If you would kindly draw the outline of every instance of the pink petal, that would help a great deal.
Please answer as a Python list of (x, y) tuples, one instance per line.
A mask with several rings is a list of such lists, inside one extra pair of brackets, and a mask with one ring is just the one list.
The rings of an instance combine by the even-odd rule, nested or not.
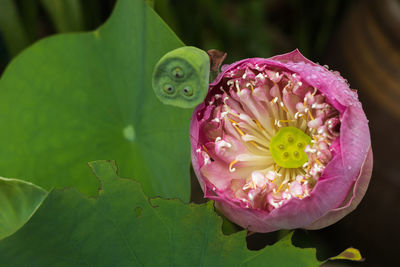
[[(217, 201), (215, 205), (225, 216), (243, 227), (255, 232), (268, 232), (283, 229), (303, 228), (310, 229), (318, 229), (330, 225), (343, 217), (354, 209), (362, 199), (368, 186), (372, 169), (372, 153), (368, 123), (357, 96), (349, 87), (344, 79), (336, 72), (332, 72), (305, 58), (297, 49), (292, 52), (267, 59), (258, 58), (246, 59), (224, 67), (222, 72), (211, 85), (206, 101), (210, 101), (212, 94), (221, 93), (216, 85), (220, 83), (224, 74), (239, 66), (242, 70), (246, 70), (248, 65), (266, 64), (267, 68), (278, 69), (298, 74), (304, 82), (318, 89), (326, 98), (328, 103), (335, 107), (341, 114), (340, 137), (335, 140), (331, 146), (332, 159), (328, 164), (309, 196), (302, 199), (293, 198), (280, 207), (270, 211), (248, 208), (237, 199), (232, 199), (228, 193), (223, 190), (228, 188), (229, 182), (236, 176), (226, 172), (228, 166), (221, 166), (217, 165), (213, 168), (206, 167), (201, 171), (203, 164), (196, 151), (198, 147), (199, 131), (201, 123), (198, 119), (207, 120), (210, 114), (204, 103), (195, 109), (191, 125), (192, 161), (195, 172), (206, 196)], [(283, 100), (291, 112), (295, 112), (294, 104), (297, 100), (293, 96), (283, 94)], [(274, 97), (281, 94), (275, 89), (271, 93)], [(302, 89), (296, 95), (304, 95), (306, 91)], [(215, 185), (222, 191), (212, 190)], [(204, 112), (203, 116), (198, 116), (196, 112)], [(259, 94), (257, 87), (255, 95)]]
[(329, 211), (322, 217), (305, 228), (312, 230), (320, 229), (335, 223), (344, 217), (349, 213), (353, 211), (358, 205), (364, 196), (367, 190), (369, 183), (372, 171), (373, 161), (372, 150), (370, 147), (367, 157), (364, 162), (363, 166), (352, 191), (350, 193), (348, 197), (350, 200), (340, 207)]

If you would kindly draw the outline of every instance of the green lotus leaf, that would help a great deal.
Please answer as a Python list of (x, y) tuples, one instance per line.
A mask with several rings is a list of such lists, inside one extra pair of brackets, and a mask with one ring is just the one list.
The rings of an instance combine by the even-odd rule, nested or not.
[(12, 234), (25, 224), (40, 205), (46, 196), (47, 192), (34, 184), (16, 179), (11, 179), (0, 177), (0, 240)]
[(186, 204), (177, 199), (149, 199), (143, 192), (139, 183), (131, 179), (119, 178), (116, 173), (117, 168), (114, 162), (98, 161), (90, 164), (93, 171), (101, 181), (101, 187), (97, 198), (88, 198), (74, 189), (52, 190), (34, 215), (18, 232), (0, 242), (0, 265), (17, 266), (163, 266), (316, 266), (320, 265), (315, 256), (315, 249), (304, 249), (293, 247), (290, 234), (276, 244), (257, 251), (249, 251), (246, 246), (246, 232), (242, 231), (228, 236), (221, 232), (222, 219), (213, 211), (212, 201), (202, 205)]
[(167, 52), (184, 45), (176, 36), (143, 0), (119, 0), (109, 20), (95, 32), (58, 35), (38, 42), (19, 55), (7, 68), (0, 80), (0, 120), (2, 128), (0, 132), (0, 175), (8, 177), (17, 177), (34, 183), (48, 190), (54, 187), (76, 187), (82, 192), (94, 196), (98, 187), (97, 180), (91, 175), (85, 163), (99, 159), (116, 159), (120, 165), (120, 172), (123, 176), (134, 177), (142, 183), (145, 192), (153, 196), (178, 197), (187, 202), (189, 198), (189, 129), (190, 111), (164, 105), (155, 97), (151, 84), (152, 71), (158, 60)]

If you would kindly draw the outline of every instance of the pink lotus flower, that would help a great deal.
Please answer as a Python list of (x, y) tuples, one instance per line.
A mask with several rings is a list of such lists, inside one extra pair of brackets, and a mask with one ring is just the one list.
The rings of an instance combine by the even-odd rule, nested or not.
[(193, 166), (206, 198), (213, 199), (217, 208), (229, 219), (250, 231), (263, 232), (295, 228), (318, 229), (334, 223), (356, 208), (364, 195), (370, 180), (372, 169), (372, 153), (368, 123), (355, 91), (351, 90), (345, 80), (336, 72), (332, 72), (308, 60), (297, 51), (267, 59), (257, 58), (246, 59), (224, 67), (222, 72), (210, 86), (208, 94), (204, 102), (195, 109), (191, 123), (191, 153)]

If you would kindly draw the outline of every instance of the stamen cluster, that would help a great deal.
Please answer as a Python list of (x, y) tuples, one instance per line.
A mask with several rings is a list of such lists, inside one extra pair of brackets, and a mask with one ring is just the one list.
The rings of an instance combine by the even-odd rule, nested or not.
[[(233, 71), (229, 72), (224, 76), (220, 91), (209, 99), (208, 105), (213, 106), (211, 118), (206, 127), (213, 130), (209, 132), (209, 142), (197, 150), (204, 159), (204, 172), (213, 165), (216, 160), (230, 162), (225, 167), (231, 174), (231, 193), (236, 199), (240, 199), (244, 207), (249, 207), (270, 210), (277, 208), (293, 197), (300, 198), (307, 197), (327, 164), (332, 158), (331, 144), (339, 135), (339, 129), (340, 123), (337, 111), (328, 103), (323, 95), (303, 81), (294, 73), (267, 69), (265, 65), (248, 63)], [(311, 144), (304, 145), (303, 150), (308, 155), (308, 161), (297, 168), (287, 168), (279, 166), (274, 160), (269, 149), (271, 140), (282, 127), (295, 127), (311, 137)]]
[(261, 58), (250, 58), (223, 67), (222, 72), (210, 86), (205, 101), (194, 110), (191, 123), (191, 153), (193, 168), (206, 197), (215, 200), (215, 207), (228, 218), (243, 227), (252, 231), (263, 232), (295, 228), (318, 229), (336, 222), (354, 209), (361, 200), (364, 195), (371, 177), (372, 165), (372, 154), (368, 123), (356, 93), (340, 75), (308, 60), (297, 51), (267, 59)]

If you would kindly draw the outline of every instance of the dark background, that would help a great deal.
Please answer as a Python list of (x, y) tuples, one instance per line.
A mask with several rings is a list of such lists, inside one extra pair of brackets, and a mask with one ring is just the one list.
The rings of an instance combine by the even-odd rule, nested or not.
[[(320, 260), (332, 256), (351, 246), (358, 248), (366, 259), (363, 263), (333, 262), (326, 266), (400, 266), (398, 254), (400, 235), (400, 176), (400, 130), (400, 0), (394, 0), (271, 0), (267, 1), (257, 0), (240, 1), (236, 0), (151, 0), (147, 1), (187, 45), (194, 45), (205, 50), (213, 48), (229, 53), (225, 64), (247, 57), (268, 57), (298, 48), (307, 57), (342, 73), (348, 80), (352, 88), (357, 89), (369, 121), (374, 155), (374, 169), (369, 188), (364, 199), (356, 210), (334, 225), (318, 231), (297, 230), (294, 237), (295, 243), (300, 246), (317, 246)], [(9, 61), (27, 46), (44, 37), (58, 33), (91, 30), (96, 28), (109, 17), (116, 0), (1, 0), (0, 15), (0, 74)], [(260, 248), (276, 239), (277, 233), (267, 234), (254, 234), (248, 237), (248, 246), (252, 249)], [(193, 183), (193, 199), (201, 198), (197, 185)]]

